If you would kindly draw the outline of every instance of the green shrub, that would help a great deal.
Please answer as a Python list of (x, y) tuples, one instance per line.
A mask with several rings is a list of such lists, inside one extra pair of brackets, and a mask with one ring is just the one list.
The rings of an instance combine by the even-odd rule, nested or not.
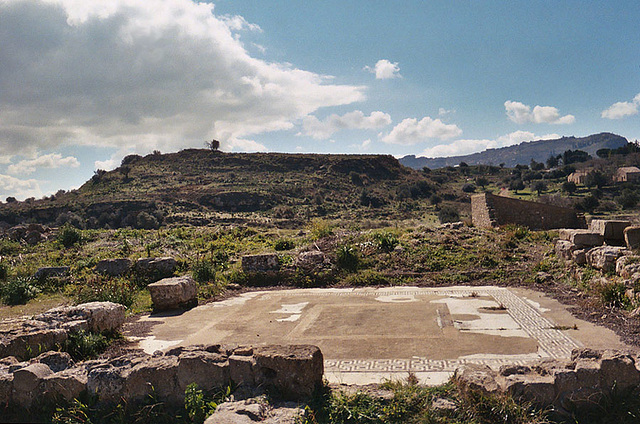
[(2, 239), (0, 242), (0, 255), (8, 255), (6, 256), (17, 254), (21, 251), (21, 246), (19, 242), (11, 240), (6, 239)]
[(356, 271), (360, 264), (360, 258), (357, 249), (350, 245), (343, 245), (338, 248), (336, 252), (337, 260), (337, 265), (341, 268), (350, 271)]
[(274, 247), (276, 251), (284, 251), (293, 249), (295, 247), (295, 243), (291, 240), (285, 239), (279, 239), (274, 243)]
[(61, 345), (61, 350), (67, 352), (76, 361), (81, 361), (97, 357), (107, 349), (114, 338), (103, 335), (89, 332), (80, 331), (75, 333), (69, 333), (67, 340)]
[(111, 279), (103, 277), (95, 277), (78, 286), (75, 292), (75, 298), (78, 303), (83, 303), (95, 301), (108, 301), (121, 304), (128, 308), (134, 303), (137, 293), (137, 288), (134, 283), (124, 279)]
[(35, 286), (32, 278), (28, 277), (16, 277), (3, 284), (0, 288), (3, 302), (10, 305), (26, 304), (31, 299), (36, 297), (40, 290)]
[(330, 222), (320, 219), (315, 219), (309, 224), (309, 228), (311, 235), (314, 240), (318, 240), (322, 238), (327, 237), (333, 234), (333, 227)]
[(373, 236), (374, 242), (379, 250), (386, 252), (391, 252), (399, 243), (398, 237), (394, 233), (387, 231), (376, 233)]
[(215, 265), (211, 261), (202, 260), (196, 262), (192, 267), (192, 275), (195, 281), (199, 283), (204, 283), (211, 282), (215, 281), (216, 275)]
[(68, 248), (82, 241), (82, 236), (80, 231), (74, 227), (70, 225), (66, 225), (60, 229), (56, 239), (66, 248)]
[(0, 280), (4, 281), (7, 279), (8, 275), (8, 266), (4, 264), (0, 263)]
[(185, 398), (184, 403), (185, 410), (191, 422), (201, 424), (205, 421), (205, 419), (213, 413), (217, 407), (217, 403), (212, 400), (207, 400), (203, 391), (199, 389), (197, 383), (190, 383), (185, 390)]
[(454, 207), (450, 206), (444, 206), (438, 213), (438, 218), (441, 223), (456, 222), (460, 221), (460, 217), (458, 211)]

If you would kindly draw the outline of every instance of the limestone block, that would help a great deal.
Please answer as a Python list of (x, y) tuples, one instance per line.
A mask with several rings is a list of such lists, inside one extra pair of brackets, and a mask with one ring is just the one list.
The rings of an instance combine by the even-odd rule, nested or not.
[(309, 269), (320, 268), (331, 265), (329, 260), (327, 256), (321, 251), (316, 250), (314, 251), (301, 252), (298, 256), (296, 262), (299, 267), (305, 268)]
[(634, 274), (640, 272), (640, 256), (632, 255), (626, 255), (621, 257), (616, 260), (616, 273), (620, 276), (624, 278), (630, 278)]
[(262, 272), (275, 271), (279, 270), (279, 265), (278, 256), (275, 254), (261, 254), (259, 255), (246, 255), (242, 257), (242, 270), (245, 272)]
[(536, 374), (514, 374), (505, 378), (504, 389), (512, 396), (518, 399), (523, 399), (535, 405), (542, 406), (546, 406), (552, 404), (556, 397), (556, 389), (554, 385), (554, 377), (549, 375), (545, 376), (541, 376)]
[(47, 365), (40, 363), (34, 363), (26, 367), (16, 370), (13, 374), (13, 401), (23, 407), (29, 407), (34, 399), (39, 395), (38, 388), (43, 379), (53, 373)]
[(125, 258), (121, 258), (119, 259), (108, 259), (102, 260), (97, 263), (95, 267), (95, 272), (100, 274), (104, 274), (112, 276), (120, 276), (126, 274), (131, 268), (132, 264), (130, 260)]
[(70, 267), (66, 266), (60, 267), (45, 267), (38, 269), (34, 275), (34, 278), (39, 280), (54, 277), (64, 277), (68, 276), (70, 271)]
[(487, 393), (493, 393), (498, 392), (500, 388), (496, 380), (497, 376), (497, 373), (489, 367), (485, 365), (475, 364), (466, 364), (456, 369), (456, 375), (459, 380), (472, 390), (478, 390)]
[(14, 334), (4, 336), (4, 340), (0, 344), (0, 357), (13, 356), (21, 360), (29, 359), (35, 353), (45, 350), (53, 349), (57, 345), (63, 343), (68, 337), (67, 332), (63, 329), (55, 328), (33, 329), (28, 327)]
[(177, 385), (178, 358), (174, 356), (161, 356), (159, 357), (151, 357), (137, 364), (124, 374), (126, 376), (122, 395), (127, 399), (134, 401), (138, 401), (143, 399), (153, 392), (158, 396), (159, 400), (174, 403), (180, 403), (184, 398), (184, 389), (180, 392)]
[(103, 402), (118, 402), (121, 398), (124, 392), (125, 383), (128, 373), (128, 369), (121, 367), (117, 367), (112, 364), (105, 364), (93, 367), (89, 370), (87, 380), (87, 390), (90, 394), (99, 396), (99, 400)]
[(606, 220), (596, 219), (591, 221), (590, 226), (590, 230), (598, 233), (602, 235), (608, 244), (623, 245), (624, 243), (624, 229), (632, 225), (630, 221), (622, 220)]
[(88, 378), (86, 369), (83, 367), (75, 367), (43, 377), (41, 384), (41, 389), (44, 396), (51, 399), (59, 399), (60, 397), (68, 401), (70, 401), (78, 397), (87, 387)]
[(190, 306), (197, 303), (197, 286), (194, 280), (189, 276), (167, 278), (151, 284), (148, 287), (152, 299), (154, 310), (170, 310)]
[(87, 319), (89, 330), (93, 332), (111, 332), (119, 330), (125, 320), (125, 306), (111, 302), (89, 302), (72, 307)]
[(577, 249), (572, 252), (572, 258), (573, 262), (579, 265), (583, 265), (587, 263), (586, 255), (587, 253), (590, 249)]
[(55, 373), (71, 368), (74, 364), (74, 362), (70, 355), (66, 352), (50, 351), (42, 354), (33, 360), (33, 362), (41, 363), (46, 365)]
[(226, 356), (220, 354), (201, 351), (199, 352), (186, 352), (181, 354), (178, 358), (177, 383), (177, 395), (184, 397), (184, 393), (188, 385), (195, 382), (201, 389), (208, 391), (228, 385), (230, 374), (230, 370), (229, 363)]
[(589, 230), (581, 229), (560, 229), (559, 232), (560, 239), (568, 241), (574, 244), (578, 248), (594, 246), (601, 246), (604, 242), (604, 238), (601, 234)]
[(600, 363), (600, 380), (601, 387), (605, 388), (610, 391), (614, 388), (622, 391), (634, 388), (640, 383), (640, 374), (636, 368), (635, 361), (632, 356), (615, 351), (604, 351)]
[(12, 395), (13, 387), (13, 373), (4, 372), (0, 370), (0, 405), (6, 405), (10, 403)]
[(276, 393), (286, 400), (301, 400), (311, 397), (315, 389), (322, 385), (323, 373), (323, 355), (318, 347), (309, 345), (291, 345), (289, 346), (268, 346), (254, 348), (254, 357), (256, 361), (255, 374), (256, 383), (265, 387), (274, 388)]
[(635, 249), (640, 247), (640, 226), (631, 226), (624, 229), (624, 238), (626, 246), (630, 249)]
[(588, 264), (595, 268), (606, 272), (614, 270), (616, 266), (616, 261), (623, 253), (625, 249), (621, 247), (605, 246), (601, 246), (591, 249), (586, 255), (586, 259)]
[(572, 259), (572, 254), (575, 249), (576, 251), (576, 246), (569, 241), (563, 240), (558, 240), (555, 245), (555, 251), (557, 256), (562, 258), (568, 260)]
[(229, 368), (231, 380), (237, 385), (251, 386), (255, 384), (254, 368), (256, 363), (255, 359), (251, 356), (231, 355), (229, 358)]
[(162, 257), (158, 258), (141, 258), (137, 260), (134, 269), (137, 274), (152, 281), (157, 281), (163, 278), (171, 277), (174, 273), (177, 266), (177, 262), (174, 258), (168, 257)]

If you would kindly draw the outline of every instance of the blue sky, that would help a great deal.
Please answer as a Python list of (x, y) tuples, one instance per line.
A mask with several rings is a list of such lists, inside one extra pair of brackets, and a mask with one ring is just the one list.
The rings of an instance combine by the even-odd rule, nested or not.
[(203, 145), (205, 140), (217, 138), (225, 151), (262, 151), (451, 156), (538, 139), (609, 131), (634, 140), (640, 138), (640, 2), (623, 1), (379, 1), (223, 0), (208, 2), (181, 0), (0, 0), (0, 198), (40, 196), (81, 185), (97, 168), (113, 169), (127, 153), (170, 152)]

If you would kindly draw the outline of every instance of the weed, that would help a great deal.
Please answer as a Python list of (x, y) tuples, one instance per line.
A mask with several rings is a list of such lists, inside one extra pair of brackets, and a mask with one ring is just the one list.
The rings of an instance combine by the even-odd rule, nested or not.
[(16, 277), (3, 284), (0, 288), (0, 292), (3, 302), (10, 305), (26, 304), (30, 299), (35, 298), (40, 291), (34, 284), (33, 278), (28, 277)]
[(74, 227), (66, 223), (59, 231), (57, 239), (66, 249), (82, 241), (82, 235), (80, 231)]
[(73, 333), (69, 333), (68, 339), (61, 345), (61, 350), (67, 352), (76, 361), (81, 361), (97, 357), (99, 355), (106, 350), (114, 339), (118, 338), (118, 335), (110, 336), (106, 336), (102, 334), (98, 334), (89, 332), (80, 331)]
[(287, 239), (280, 239), (275, 241), (274, 245), (274, 249), (277, 251), (285, 251), (293, 249), (295, 247), (295, 243), (291, 240)]
[(373, 236), (373, 240), (376, 245), (378, 249), (384, 252), (391, 252), (399, 243), (398, 237), (394, 233), (387, 231), (376, 233)]
[(309, 225), (309, 231), (311, 232), (311, 236), (313, 240), (317, 240), (333, 235), (333, 225), (329, 222), (325, 220), (319, 219), (313, 219)]
[(202, 260), (198, 260), (192, 267), (192, 275), (195, 281), (199, 283), (203, 283), (214, 282), (216, 277), (216, 273), (215, 266), (211, 261)]
[(597, 285), (595, 289), (603, 305), (609, 307), (615, 307), (625, 309), (631, 308), (632, 301), (626, 295), (626, 286), (622, 283), (615, 283), (611, 282), (611, 283)]
[(88, 279), (84, 284), (77, 286), (74, 295), (78, 303), (83, 303), (95, 301), (108, 301), (121, 304), (129, 308), (135, 300), (138, 289), (135, 284), (125, 279), (118, 278), (113, 279), (99, 276)]
[(357, 270), (360, 264), (360, 258), (358, 252), (356, 248), (350, 245), (343, 245), (338, 247), (336, 251), (337, 261), (337, 265), (341, 268), (349, 271), (353, 271)]

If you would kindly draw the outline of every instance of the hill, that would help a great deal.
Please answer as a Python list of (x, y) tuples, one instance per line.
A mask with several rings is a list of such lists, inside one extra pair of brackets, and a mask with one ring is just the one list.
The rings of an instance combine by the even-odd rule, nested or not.
[[(85, 228), (114, 228), (128, 226), (153, 229), (162, 223), (190, 223), (201, 225), (216, 222), (235, 221), (258, 216), (263, 219), (275, 219), (307, 221), (312, 217), (323, 216), (385, 217), (396, 214), (396, 200), (406, 197), (415, 199), (431, 195), (433, 183), (421, 172), (404, 167), (393, 156), (377, 155), (336, 155), (261, 153), (227, 153), (202, 149), (190, 149), (168, 154), (131, 155), (124, 158), (120, 167), (112, 171), (96, 171), (95, 175), (78, 189), (38, 200), (32, 199), (22, 202), (13, 202), (0, 205), (0, 220), (12, 225), (24, 221), (59, 225), (65, 222), (74, 222)], [(412, 208), (419, 215), (420, 205)]]
[(544, 163), (552, 155), (558, 155), (567, 150), (583, 150), (595, 158), (597, 150), (604, 148), (614, 149), (625, 145), (628, 141), (623, 137), (609, 133), (600, 133), (581, 138), (571, 137), (563, 137), (559, 139), (524, 142), (520, 144), (496, 149), (489, 149), (485, 151), (468, 155), (442, 158), (435, 158), (417, 157), (413, 155), (406, 156), (400, 159), (400, 163), (410, 168), (419, 169), (426, 167), (433, 169), (457, 165), (464, 162), (470, 165), (476, 165), (480, 164), (491, 165), (503, 164), (507, 167), (513, 167), (517, 165), (528, 165), (533, 160)]

